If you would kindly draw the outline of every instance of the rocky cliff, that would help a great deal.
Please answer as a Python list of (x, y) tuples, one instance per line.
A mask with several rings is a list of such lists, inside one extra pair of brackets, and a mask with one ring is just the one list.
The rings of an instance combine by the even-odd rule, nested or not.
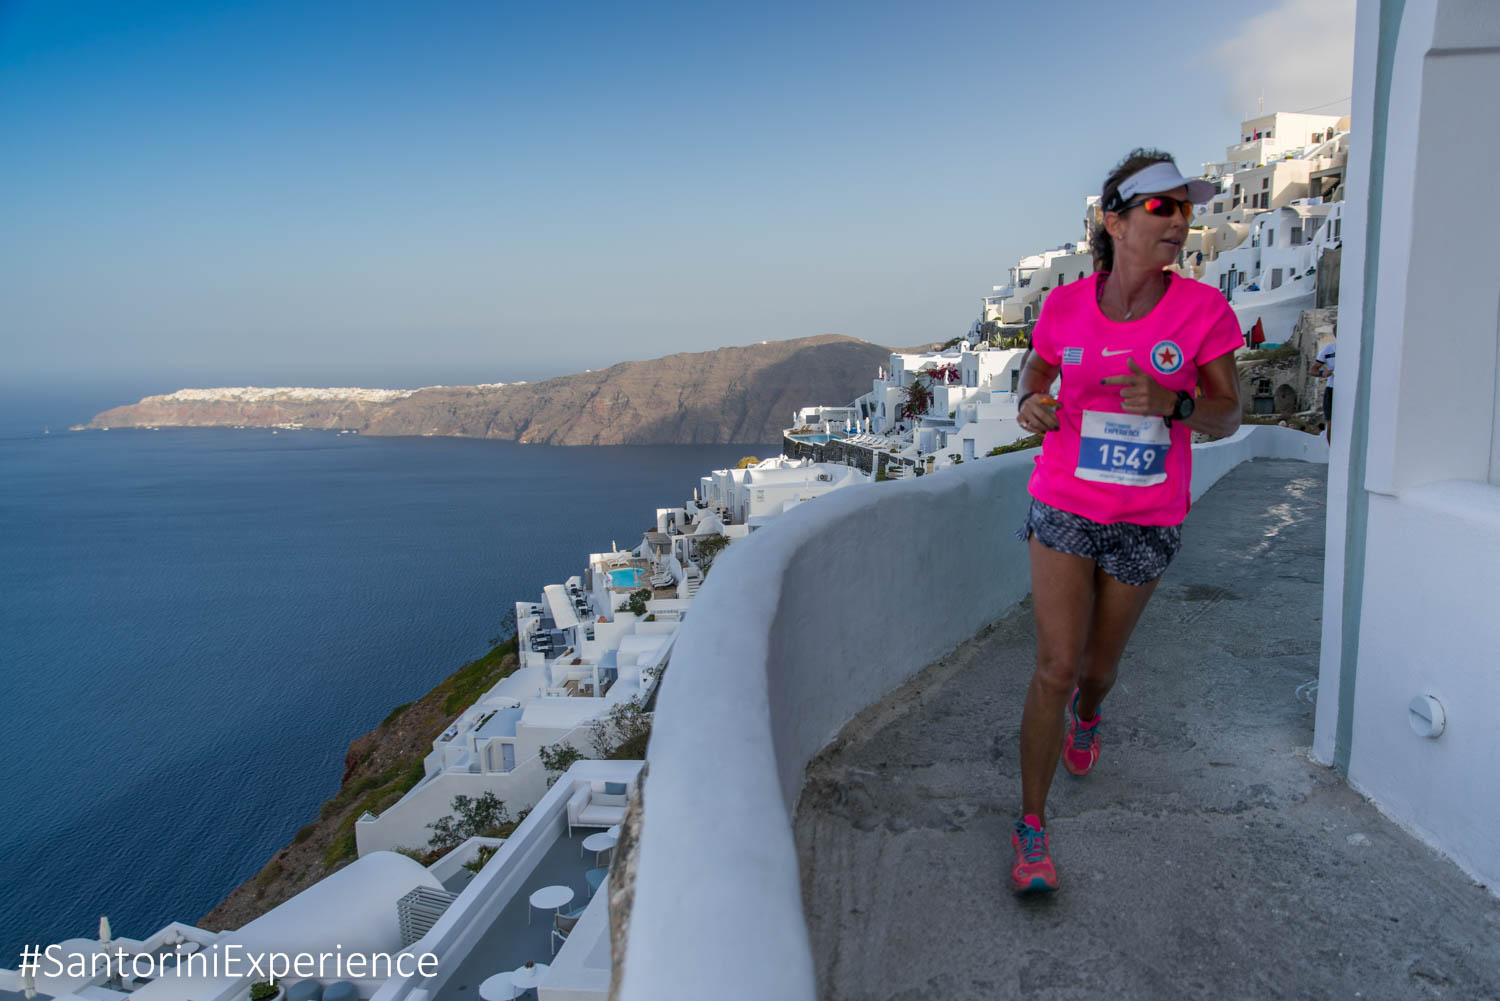
[(821, 336), (668, 356), (539, 382), (398, 390), (259, 388), (185, 390), (101, 412), (87, 425), (91, 428), (159, 426), (199, 427), (300, 425), (309, 428), (352, 430), (374, 435), (441, 435), (489, 438), (550, 445), (695, 444), (777, 441), (796, 408), (820, 403), (841, 405), (868, 391), (877, 367), (888, 363), (889, 348), (838, 335)]

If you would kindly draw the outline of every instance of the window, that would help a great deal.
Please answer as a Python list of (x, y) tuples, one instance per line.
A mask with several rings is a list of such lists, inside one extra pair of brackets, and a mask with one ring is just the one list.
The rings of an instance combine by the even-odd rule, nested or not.
[(1223, 202), (1214, 202), (1212, 210), (1214, 214), (1217, 214), (1223, 212)]
[(1079, 271), (1077, 274), (1077, 280), (1081, 280), (1085, 277), (1083, 272)]
[(1262, 181), (1262, 189), (1264, 190), (1269, 188), (1269, 177), (1264, 177)]
[(1238, 196), (1241, 192), (1241, 185), (1235, 184), (1233, 193)]
[(1341, 238), (1341, 217), (1334, 220), (1334, 235), (1335, 239)]
[(1303, 242), (1303, 232), (1301, 227), (1292, 227), (1290, 234), (1290, 245), (1294, 246), (1299, 245)]
[(1060, 273), (1058, 276), (1057, 283), (1058, 287), (1064, 285), (1066, 280), (1065, 275)]
[(1010, 373), (1011, 378), (1010, 381), (1010, 391), (1013, 393), (1017, 391), (1021, 372), (1019, 369), (1012, 369)]
[(1267, 229), (1265, 232), (1265, 247), (1274, 247), (1274, 241), (1275, 231), (1271, 229)]

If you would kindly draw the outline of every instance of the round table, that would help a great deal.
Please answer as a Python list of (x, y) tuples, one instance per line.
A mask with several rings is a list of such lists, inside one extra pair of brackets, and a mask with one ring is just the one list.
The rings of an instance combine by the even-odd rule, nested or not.
[(478, 990), (479, 995), (482, 1001), (511, 1001), (517, 995), (518, 990), (513, 981), (513, 973), (507, 972), (491, 976), (481, 983)]
[(600, 864), (598, 855), (615, 847), (617, 840), (615, 835), (606, 831), (593, 834), (585, 838), (582, 843), (582, 848), (594, 852), (596, 856), (596, 865)]
[(513, 971), (509, 975), (510, 980), (519, 993), (536, 988), (542, 976), (549, 968), (548, 964), (535, 963), (529, 968), (524, 966)]
[(559, 885), (554, 885), (541, 888), (529, 896), (528, 925), (531, 921), (531, 908), (558, 911), (572, 901), (575, 892), (570, 887)]

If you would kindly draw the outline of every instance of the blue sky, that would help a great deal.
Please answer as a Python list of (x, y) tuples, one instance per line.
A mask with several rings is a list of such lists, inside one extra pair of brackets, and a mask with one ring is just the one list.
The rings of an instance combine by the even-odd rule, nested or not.
[(1083, 198), (1131, 145), (1173, 150), (1186, 170), (1219, 156), (1263, 88), (1268, 109), (1348, 111), (1353, 3), (1276, 2), (1184, 18), (1180, 4), (1142, 0), (1122, 24), (1119, 4), (821, 3), (732, 5), (672, 3), (91, 2), (0, 1), (0, 180), (8, 202), (0, 243), (0, 341), (8, 383), (115, 382), (140, 392), (229, 383), (406, 385), (529, 379), (660, 354), (833, 332), (899, 345), (952, 336), (966, 329), (983, 294), (1019, 256), (1077, 238)]

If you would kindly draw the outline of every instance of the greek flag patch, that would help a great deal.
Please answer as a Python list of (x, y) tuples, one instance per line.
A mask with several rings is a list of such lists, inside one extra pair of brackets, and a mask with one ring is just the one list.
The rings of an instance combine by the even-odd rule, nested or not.
[(1083, 348), (1079, 347), (1067, 347), (1063, 353), (1063, 364), (1070, 365), (1082, 364)]

